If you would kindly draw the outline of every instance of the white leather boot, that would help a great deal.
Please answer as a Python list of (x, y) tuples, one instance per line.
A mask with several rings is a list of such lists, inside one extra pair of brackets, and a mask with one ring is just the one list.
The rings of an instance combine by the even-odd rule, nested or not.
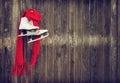
[(27, 30), (38, 29), (39, 27), (38, 26), (34, 26), (32, 21), (31, 21), (26, 17), (22, 17), (21, 20), (19, 29), (22, 30)]

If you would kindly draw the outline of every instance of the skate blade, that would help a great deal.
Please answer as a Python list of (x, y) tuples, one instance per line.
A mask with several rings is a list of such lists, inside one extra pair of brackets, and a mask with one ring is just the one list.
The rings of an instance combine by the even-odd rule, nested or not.
[(49, 33), (46, 34), (48, 35), (43, 36), (42, 34), (41, 37), (37, 39), (28, 41), (27, 43), (30, 43), (43, 39), (49, 36)]
[(21, 34), (19, 35), (18, 36), (18, 37), (27, 36), (25, 34)]
[(22, 34), (18, 35), (18, 37), (25, 36), (30, 36), (34, 35), (32, 36), (37, 35), (41, 35), (49, 32), (47, 31), (49, 30), (39, 30), (35, 32), (27, 32), (27, 34)]
[(18, 35), (18, 37), (27, 36), (31, 36), (35, 34), (20, 34), (22, 35)]
[(37, 35), (41, 35), (49, 32), (47, 31), (49, 30), (39, 30), (34, 34)]
[(18, 37), (27, 36), (32, 36), (34, 34), (20, 34), (22, 35), (18, 35)]

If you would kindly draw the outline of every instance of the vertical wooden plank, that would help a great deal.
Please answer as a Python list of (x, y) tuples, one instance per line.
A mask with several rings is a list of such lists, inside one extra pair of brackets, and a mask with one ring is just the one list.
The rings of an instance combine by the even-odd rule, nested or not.
[[(46, 62), (45, 69), (45, 74), (46, 78), (45, 76), (46, 80), (45, 82), (49, 82), (47, 83), (52, 82), (53, 82), (54, 74), (54, 50), (53, 46), (52, 48), (53, 44), (50, 44), (49, 40), (47, 44), (47, 41), (45, 44), (46, 39), (47, 40), (46, 38), (45, 41), (41, 41), (44, 42), (43, 45), (47, 46), (46, 47), (46, 55), (44, 55), (46, 60), (44, 61), (46, 61), (45, 64)], [(44, 28), (48, 28), (49, 30), (50, 35), (49, 38), (51, 39), (54, 33), (54, 29), (53, 25), (50, 25), (54, 23), (53, 14), (54, 16), (54, 2), (52, 1), (50, 2), (48, 1), (46, 2), (45, 3), (46, 10), (45, 15), (46, 15), (45, 19), (45, 23), (46, 27), (45, 25)]]
[(76, 16), (75, 20), (76, 18), (75, 26), (76, 24), (75, 35), (75, 42), (76, 40), (75, 45), (75, 49), (76, 47), (75, 52), (76, 53), (75, 60), (75, 71), (74, 69), (75, 73), (75, 81), (76, 83), (83, 82), (82, 79), (82, 72), (83, 74), (82, 67), (83, 69), (82, 65), (83, 67), (82, 62), (82, 55), (83, 47), (82, 49), (83, 46), (81, 40), (82, 42), (83, 37), (84, 36), (82, 36), (84, 32), (83, 31), (83, 20), (82, 22), (83, 18), (82, 14), (83, 12), (83, 5), (82, 1), (77, 0), (76, 5), (75, 3), (76, 7)]
[(75, 59), (77, 55), (76, 46), (75, 47), (76, 43), (76, 40), (77, 42), (76, 37), (76, 33), (77, 35), (76, 31), (77, 27), (76, 26), (76, 7), (77, 9), (76, 2), (78, 1), (70, 1), (69, 6), (69, 48), (68, 53), (69, 51), (69, 56), (70, 66), (69, 64), (70, 68), (69, 66), (70, 70), (70, 82), (72, 83), (73, 81), (74, 83), (76, 78), (75, 73), (76, 75), (75, 71), (76, 67), (75, 67), (77, 63)]
[[(38, 83), (42, 83), (43, 81), (43, 71), (45, 70), (42, 70), (42, 65), (45, 63), (42, 63), (44, 58), (43, 57), (44, 53), (43, 55), (44, 51), (43, 53), (43, 48), (41, 47), (43, 47), (42, 43), (40, 43), (41, 45), (40, 49), (40, 53), (37, 59), (36, 69), (35, 67), (37, 76), (36, 78), (38, 78), (37, 82), (38, 80)], [(42, 25), (44, 17), (43, 11), (42, 10), (44, 6), (43, 5), (43, 0), (39, 1), (37, 1), (38, 5), (37, 7), (38, 9), (37, 10), (41, 13), (43, 14), (42, 20), (40, 21), (39, 26), (42, 27), (44, 27)]]
[(117, 66), (117, 64), (116, 66), (117, 62), (117, 35), (118, 37), (117, 32), (118, 30), (117, 29), (118, 25), (117, 27), (117, 0), (111, 0), (111, 21), (110, 34), (110, 81), (112, 82), (116, 82), (116, 77), (117, 79), (116, 75), (117, 77), (117, 71), (116, 73), (117, 69), (116, 70)]
[(100, 82), (98, 83), (103, 82), (104, 82), (104, 60), (105, 62), (104, 57), (104, 46), (106, 43), (106, 37), (104, 35), (104, 13), (103, 0), (99, 1), (97, 1), (97, 11), (98, 9), (97, 14), (97, 24), (98, 26), (97, 27), (98, 35), (100, 35), (100, 40), (104, 39), (102, 40), (104, 41), (99, 41), (100, 44), (99, 44), (97, 52), (97, 57), (96, 58), (97, 60), (96, 65), (97, 63), (96, 68), (97, 68), (96, 73), (96, 78), (97, 82)]
[(13, 1), (2, 1), (3, 7), (2, 5), (3, 10), (2, 8), (3, 18), (3, 24), (2, 29), (3, 27), (2, 32), (2, 34), (3, 38), (2, 36), (3, 42), (3, 48), (2, 52), (3, 50), (2, 56), (3, 54), (2, 59), (2, 70), (3, 68), (2, 73), (3, 73), (2, 80), (3, 78), (2, 82), (7, 83), (7, 82), (11, 82), (12, 81), (11, 78), (11, 61), (12, 57), (10, 56), (11, 54), (11, 50), (12, 52), (11, 47), (11, 29), (12, 31), (11, 26), (11, 16), (12, 4), (11, 6), (12, 2)]
[(70, 49), (69, 44), (70, 44), (69, 41), (69, 7), (70, 1), (68, 1), (67, 6), (68, 7), (67, 12), (67, 18), (68, 16), (67, 21), (67, 33), (68, 31), (67, 36), (67, 43), (68, 41), (67, 50), (67, 66), (66, 64), (67, 68), (67, 82), (70, 83), (70, 66), (69, 53), (69, 47)]
[[(76, 59), (77, 55), (77, 51), (78, 53), (76, 45), (77, 41), (76, 37), (77, 33), (77, 28), (78, 28), (76, 23), (77, 23), (76, 19), (78, 18), (77, 15), (77, 7), (78, 3), (77, 5), (77, 0), (76, 0), (73, 5), (74, 14), (73, 19), (74, 24), (73, 25), (74, 29), (73, 34), (73, 44), (74, 48), (73, 52), (74, 52), (73, 58), (73, 62), (74, 66), (73, 64), (74, 69), (72, 70), (73, 72), (74, 79), (74, 83), (76, 82), (76, 73), (75, 72), (77, 64), (78, 63)], [(80, 70), (77, 71), (80, 72)]]
[(61, 41), (59, 37), (61, 36), (61, 27), (62, 29), (61, 24), (61, 12), (62, 14), (61, 9), (61, 1), (57, 0), (53, 1), (55, 2), (54, 5), (54, 16), (55, 14), (54, 23), (54, 29), (55, 27), (54, 31), (55, 37), (54, 44), (55, 48), (54, 53), (55, 54), (54, 59), (55, 59), (54, 62), (55, 63), (54, 66), (54, 70), (55, 82), (59, 82), (58, 83), (61, 81), (61, 47), (59, 41)]
[[(90, 21), (89, 19), (90, 23), (90, 34), (88, 34), (92, 36), (91, 37), (95, 35), (96, 35), (96, 23), (97, 19), (96, 14), (96, 10), (97, 6), (96, 8), (97, 4), (96, 6), (96, 0), (90, 0)], [(96, 60), (97, 52), (96, 54), (97, 50), (96, 48), (93, 44), (93, 46), (90, 46), (90, 67), (91, 65), (90, 70), (90, 74), (91, 82), (95, 82), (96, 80), (96, 67), (97, 63), (96, 65)]]
[(61, 34), (60, 35), (61, 31), (60, 33), (61, 21), (60, 23), (61, 17), (59, 16), (60, 14), (61, 1), (57, 0), (55, 0), (55, 5), (54, 3), (55, 6), (54, 7), (55, 17), (54, 22), (55, 26), (54, 24), (56, 37), (55, 42), (56, 40), (55, 45), (55, 49), (56, 47), (55, 54), (55, 60), (54, 64), (55, 62), (54, 70), (55, 68), (55, 73), (54, 73), (56, 77), (55, 78), (55, 82), (61, 83), (60, 82), (60, 77), (61, 67), (60, 62), (61, 54), (60, 49), (60, 45), (58, 41), (60, 41), (59, 37)]
[[(105, 60), (104, 65), (105, 63), (104, 68), (105, 75), (104, 73), (105, 77), (105, 82), (109, 82), (110, 78), (109, 79), (110, 74), (109, 76), (110, 68), (109, 60), (110, 50), (110, 43), (109, 39), (110, 31), (110, 23), (111, 25), (110, 18), (111, 13), (110, 8), (111, 8), (110, 1), (106, 1), (106, 0), (104, 2), (104, 21), (105, 19), (104, 28), (104, 36), (108, 37), (107, 38), (107, 42), (105, 46), (104, 47), (104, 54)], [(106, 5), (107, 5), (107, 6), (106, 7)], [(109, 12), (109, 13), (108, 14), (108, 12)]]
[[(21, 16), (18, 14), (20, 14), (19, 9), (19, 1), (13, 0), (12, 9), (12, 17), (11, 15), (12, 19), (12, 29), (11, 33), (12, 45), (13, 43), (12, 48), (12, 67), (13, 67), (15, 59), (15, 50), (16, 46), (15, 48), (16, 42), (17, 32), (18, 24), (18, 20), (19, 18), (17, 17)], [(12, 81), (13, 83), (17, 83), (17, 77), (16, 76), (12, 76)]]
[[(11, 30), (10, 34), (7, 35), (12, 37), (10, 37), (11, 41), (11, 45), (12, 45), (11, 50), (13, 50), (9, 53), (8, 51), (8, 54), (12, 55), (10, 57), (13, 59), (11, 59), (12, 63), (11, 61), (11, 66), (10, 75), (12, 79), (11, 78), (12, 83), (17, 82), (17, 77), (13, 77), (11, 74), (11, 71), (14, 63), (15, 51), (16, 35), (18, 26), (17, 28), (17, 24), (18, 20), (17, 18), (19, 15), (18, 6), (18, 2), (17, 2), (13, 0), (12, 0), (10, 4), (8, 5), (12, 5), (11, 8), (12, 6), (11, 10), (9, 9), (7, 10), (11, 11), (10, 16), (9, 16), (11, 19), (8, 25), (11, 24), (11, 26), (9, 28), (10, 32)], [(9, 42), (10, 44), (10, 41), (8, 41)], [(12, 4), (12, 2), (13, 2), (13, 3)], [(17, 11), (14, 11), (15, 10)], [(6, 48), (6, 50), (7, 50), (7, 49)], [(9, 58), (9, 59), (10, 59), (10, 58)]]
[[(46, 68), (45, 70), (46, 66), (45, 68), (46, 64), (46, 46), (44, 45), (42, 45), (42, 41), (41, 40), (40, 54), (39, 58), (38, 59), (38, 63), (39, 67), (38, 70), (39, 78), (39, 82), (41, 83), (45, 82), (46, 83), (45, 72), (46, 74)], [(46, 7), (45, 9), (46, 4), (45, 6), (45, 1), (43, 0), (42, 1), (41, 0), (39, 4), (40, 12), (43, 13), (43, 17), (40, 23), (40, 25), (42, 28), (46, 27), (46, 24), (45, 23), (47, 19), (46, 16), (46, 11), (45, 13)]]
[(118, 10), (117, 11), (118, 19), (117, 17), (118, 21), (118, 48), (117, 46), (118, 50), (118, 58), (117, 63), (118, 61), (117, 66), (118, 64), (117, 69), (118, 69), (117, 72), (117, 82), (120, 82), (120, 64), (119, 66), (120, 62), (120, 50), (119, 52), (120, 48), (120, 38), (119, 40), (120, 36), (120, 32), (119, 34), (120, 30), (120, 18), (119, 20), (120, 16), (120, 0), (117, 0), (118, 4), (117, 3)]
[[(40, 53), (37, 60), (38, 60), (36, 65), (35, 70), (37, 72), (35, 74), (37, 75), (36, 78), (34, 79), (34, 82), (36, 81), (36, 82), (42, 83), (42, 82), (46, 82), (46, 79), (45, 79), (45, 73), (46, 73), (45, 66), (46, 66), (46, 51), (48, 51), (46, 50), (46, 46), (45, 45), (42, 45), (42, 41), (40, 41), (41, 42), (41, 46), (40, 46)], [(45, 5), (45, 1), (44, 0), (41, 0), (41, 1), (35, 1), (35, 3), (37, 3), (38, 5), (37, 5), (38, 7), (37, 8), (38, 8), (38, 10), (40, 13), (42, 13), (43, 17), (42, 17), (42, 20), (39, 22), (39, 25), (42, 30), (43, 27), (46, 27), (46, 24), (44, 24), (44, 22), (46, 18), (45, 18), (45, 12), (43, 10), (46, 10), (46, 8), (45, 7), (46, 5)], [(34, 8), (36, 8), (34, 4)], [(43, 24), (44, 24), (44, 25)]]
[(82, 39), (81, 42), (82, 46), (81, 47), (81, 51), (78, 52), (81, 54), (81, 59), (80, 60), (82, 61), (80, 61), (82, 65), (81, 69), (82, 67), (81, 72), (81, 80), (83, 83), (90, 82), (90, 53), (89, 55), (90, 51), (89, 43), (85, 43), (90, 41), (88, 40), (90, 32), (89, 31), (90, 25), (89, 21), (90, 23), (90, 1), (89, 0), (85, 0), (85, 2), (84, 0), (82, 4), (83, 4), (82, 8), (83, 6), (82, 11), (83, 9), (82, 14), (82, 22), (81, 27), (83, 28), (82, 31), (82, 35), (81, 33), (82, 37), (81, 35)]
[[(48, 60), (48, 66), (49, 66), (47, 70), (48, 74), (48, 83), (50, 82), (53, 83), (54, 81), (54, 55), (55, 57), (54, 52), (54, 41), (53, 41), (52, 45), (50, 42), (49, 44), (49, 40), (48, 43), (46, 43), (48, 46), (48, 54), (47, 52)], [(54, 39), (53, 35), (54, 37), (55, 33), (54, 35), (54, 24), (53, 26), (54, 22), (54, 1), (48, 1), (47, 3), (49, 4), (48, 9), (49, 12), (47, 12), (48, 16), (48, 18), (49, 18), (47, 23), (49, 23), (49, 25), (45, 28), (48, 28), (50, 34), (49, 38), (54, 40)], [(45, 38), (45, 40), (46, 40), (46, 39)], [(52, 37), (53, 37), (53, 38), (52, 38)]]
[(1, 79), (0, 82), (4, 82), (4, 75), (3, 70), (4, 70), (3, 57), (4, 57), (3, 52), (3, 32), (2, 32), (4, 28), (3, 29), (4, 25), (4, 14), (3, 9), (4, 9), (2, 5), (3, 3), (3, 1), (0, 1), (1, 6), (0, 9), (0, 38), (1, 42), (0, 55), (0, 66), (1, 64), (0, 69), (0, 75)]
[[(62, 0), (62, 2), (61, 6), (62, 4), (61, 9), (61, 13), (62, 11), (61, 16), (61, 26), (62, 24), (61, 29), (61, 45), (60, 43), (61, 47), (61, 51), (62, 53), (61, 60), (62, 64), (61, 65), (62, 69), (61, 72), (62, 70), (61, 75), (61, 82), (63, 83), (67, 83), (65, 82), (69, 83), (69, 70), (68, 65), (69, 63), (68, 56), (69, 58), (68, 53), (68, 48), (69, 50), (68, 46), (68, 42), (67, 44), (68, 38), (68, 33), (69, 35), (68, 28), (69, 28), (68, 25), (69, 21), (68, 18), (69, 17), (68, 14), (69, 9), (68, 11), (68, 5), (69, 1), (67, 0)], [(63, 37), (64, 39), (65, 40), (62, 39)]]

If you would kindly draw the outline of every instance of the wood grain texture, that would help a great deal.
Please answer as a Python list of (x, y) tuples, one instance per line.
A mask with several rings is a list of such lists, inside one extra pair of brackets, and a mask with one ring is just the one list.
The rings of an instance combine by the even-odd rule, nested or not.
[[(119, 83), (120, 81), (120, 55), (119, 51), (120, 49), (120, 39), (119, 41), (120, 33), (119, 35), (120, 29), (120, 19), (119, 21), (120, 13), (120, 0), (0, 0), (0, 79), (0, 83)], [(15, 48), (17, 33), (18, 23), (23, 12), (29, 8), (33, 8), (37, 10), (43, 14), (43, 18), (39, 24), (42, 29), (48, 29), (50, 34), (48, 38), (41, 40), (40, 53), (36, 63), (35, 67), (29, 68), (33, 74), (29, 77), (27, 72), (22, 76), (11, 76), (11, 70), (13, 66), (15, 57)], [(24, 56), (27, 63), (29, 65), (31, 57), (32, 51), (32, 43), (27, 45), (28, 38), (25, 37), (24, 47), (25, 53), (24, 51), (25, 56)]]

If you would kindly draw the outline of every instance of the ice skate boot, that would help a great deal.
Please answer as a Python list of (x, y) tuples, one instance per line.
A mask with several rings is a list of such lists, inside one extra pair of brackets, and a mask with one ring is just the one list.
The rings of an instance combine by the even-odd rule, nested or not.
[(26, 17), (22, 17), (21, 20), (19, 30), (29, 30), (38, 29), (39, 27), (38, 26), (34, 26), (32, 21), (30, 20)]
[(20, 34), (21, 36), (24, 35), (24, 31), (31, 30), (35, 30), (39, 28), (38, 26), (34, 26), (32, 21), (30, 20), (26, 17), (22, 17), (21, 20), (19, 30), (20, 30)]

